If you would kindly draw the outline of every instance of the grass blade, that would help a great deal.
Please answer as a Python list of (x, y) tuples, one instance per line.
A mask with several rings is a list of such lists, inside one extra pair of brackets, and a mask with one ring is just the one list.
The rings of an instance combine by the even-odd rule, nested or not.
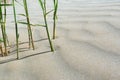
[(17, 21), (16, 10), (15, 6), (15, 2), (16, 1), (12, 0), (13, 6), (14, 19), (15, 23), (16, 36), (16, 42), (17, 54), (17, 59), (19, 59), (19, 42), (18, 44), (19, 39), (18, 26)]
[(54, 4), (54, 9), (53, 20), (54, 20), (53, 25), (53, 39), (57, 38), (56, 37), (56, 22), (57, 16), (58, 4), (58, 0), (53, 0)]
[(37, 26), (45, 27), (45, 25), (37, 24), (29, 24), (26, 22), (18, 22), (18, 23), (26, 25)]
[(29, 15), (28, 11), (27, 2), (26, 0), (23, 0), (24, 5), (24, 9), (27, 17), (26, 17), (28, 25), (28, 31), (29, 43), (29, 49), (31, 44), (34, 51), (34, 48), (35, 50), (34, 43), (32, 33), (31, 27), (30, 24)]
[[(6, 31), (6, 16), (7, 18), (6, 6), (4, 6), (4, 24), (5, 22), (4, 26), (5, 26), (4, 28), (6, 39), (9, 47), (9, 42), (8, 37)], [(4, 4), (8, 3), (6, 2), (8, 1), (4, 0)]]
[(41, 1), (43, 0), (39, 0), (40, 5), (42, 9), (44, 18), (45, 25), (48, 38), (48, 40), (50, 45), (51, 51), (54, 51), (53, 45), (51, 39), (50, 38), (50, 34), (48, 28), (47, 17), (46, 12), (47, 14), (46, 7), (46, 0), (44, 0), (44, 2)]

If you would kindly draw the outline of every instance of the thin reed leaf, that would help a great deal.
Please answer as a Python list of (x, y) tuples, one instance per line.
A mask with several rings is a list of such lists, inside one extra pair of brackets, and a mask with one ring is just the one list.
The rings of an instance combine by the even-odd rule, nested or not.
[(54, 6), (54, 7), (53, 20), (54, 20), (53, 25), (53, 39), (57, 38), (56, 37), (56, 22), (57, 16), (58, 4), (58, 0), (53, 0)]
[(47, 14), (46, 5), (46, 0), (44, 0), (44, 2), (41, 1), (43, 0), (39, 0), (39, 3), (42, 9), (44, 18), (45, 25), (48, 38), (49, 43), (50, 45), (51, 51), (54, 51), (53, 45), (51, 39), (50, 38), (50, 34), (48, 28), (47, 17), (46, 12)]
[(16, 14), (24, 17), (28, 17), (24, 14)]
[(15, 0), (15, 2), (22, 6), (25, 6), (19, 2), (20, 1)]
[(15, 4), (15, 0), (12, 0), (13, 6), (13, 10), (14, 16), (15, 26), (16, 38), (16, 42), (17, 54), (17, 59), (19, 59), (19, 38), (18, 27), (17, 20), (16, 11)]
[[(6, 20), (7, 14), (6, 7), (8, 6), (4, 6), (4, 24), (5, 22), (4, 27), (5, 35), (7, 42), (7, 43), (9, 47), (9, 42), (8, 37), (6, 31)], [(7, 4), (7, 2), (8, 1), (4, 0), (4, 4)]]
[(11, 4), (0, 4), (0, 6), (14, 6)]
[(32, 31), (31, 27), (30, 23), (31, 24), (30, 22), (28, 9), (27, 5), (27, 1), (25, 0), (23, 0), (24, 7), (25, 13), (27, 17), (26, 18), (28, 25), (27, 24), (28, 28), (28, 32), (29, 42), (29, 49), (32, 44), (33, 51), (35, 49), (34, 44)]
[(47, 12), (46, 15), (47, 15), (55, 10), (51, 10)]
[(45, 25), (39, 24), (29, 24), (26, 22), (18, 22), (18, 23), (26, 25), (37, 26), (45, 27)]

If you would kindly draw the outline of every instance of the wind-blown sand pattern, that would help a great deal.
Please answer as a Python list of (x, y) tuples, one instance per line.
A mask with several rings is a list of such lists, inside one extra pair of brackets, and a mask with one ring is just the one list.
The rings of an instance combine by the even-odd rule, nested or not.
[[(14, 50), (14, 46), (11, 47), (13, 47), (9, 56), (4, 58), (0, 57), (0, 80), (120, 80), (120, 1), (118, 0), (64, 0), (59, 0), (59, 11), (58, 18), (59, 16), (57, 27), (57, 39), (53, 40), (56, 51), (54, 53), (50, 52), (49, 44), (48, 43), (44, 28), (37, 27), (33, 28), (36, 49), (35, 51), (29, 50), (27, 48), (28, 44), (27, 43), (27, 36), (26, 32), (27, 32), (25, 25), (20, 25), (20, 36), (21, 50), (20, 55), (21, 59), (20, 60), (16, 60), (16, 55)], [(36, 13), (41, 12), (38, 7), (40, 6), (34, 1), (36, 0), (29, 0), (30, 5), (31, 4), (36, 5), (36, 7), (34, 6), (30, 7), (31, 19), (34, 22), (42, 22), (42, 17), (37, 17), (42, 15)], [(13, 44), (15, 40), (14, 37), (14, 27), (9, 25), (12, 23), (8, 24), (8, 30), (7, 28), (9, 35), (10, 43)], [(52, 30), (52, 22), (50, 14), (49, 17), (50, 17), (49, 22), (50, 30)], [(48, 8), (52, 7), (52, 1), (50, 0), (48, 2)], [(8, 16), (8, 20), (10, 23), (11, 16)], [(22, 11), (22, 7), (20, 10), (18, 8), (18, 13)], [(38, 12), (33, 12), (36, 11)]]

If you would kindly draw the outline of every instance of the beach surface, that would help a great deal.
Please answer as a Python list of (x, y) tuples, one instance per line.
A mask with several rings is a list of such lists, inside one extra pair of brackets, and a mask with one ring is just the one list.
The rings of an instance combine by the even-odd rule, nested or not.
[[(28, 42), (27, 27), (28, 26), (19, 24), (19, 33), (20, 53), (19, 51), (20, 59), (18, 60), (16, 59), (15, 38), (15, 32), (13, 20), (13, 15), (8, 15), (7, 18), (7, 23), (8, 21), (7, 28), (8, 38), (10, 42), (11, 47), (10, 48), (10, 53), (8, 56), (4, 57), (0, 57), (0, 80), (120, 80), (120, 0), (59, 0), (58, 22), (57, 23), (57, 38), (54, 40), (52, 40), (54, 45), (55, 51), (56, 52), (51, 52), (47, 37), (45, 28), (39, 26), (33, 27), (32, 28), (35, 44), (35, 50), (33, 51), (32, 49), (28, 49)], [(27, 0), (28, 2), (30, 17), (32, 23), (36, 24), (38, 23), (43, 24), (43, 21), (42, 12), (37, 0)], [(53, 20), (52, 17), (52, 13), (48, 15), (48, 21), (51, 38), (52, 38), (52, 24)], [(16, 6), (18, 15), (19, 14), (24, 12), (24, 8), (20, 5), (17, 2), (17, 6)], [(53, 6), (52, 0), (47, 0), (48, 8), (46, 9), (51, 10)], [(12, 9), (12, 7), (8, 7), (7, 10), (8, 14), (13, 14)], [(25, 18), (19, 15), (17, 20), (21, 20)], [(22, 3), (22, 0), (19, 2)]]

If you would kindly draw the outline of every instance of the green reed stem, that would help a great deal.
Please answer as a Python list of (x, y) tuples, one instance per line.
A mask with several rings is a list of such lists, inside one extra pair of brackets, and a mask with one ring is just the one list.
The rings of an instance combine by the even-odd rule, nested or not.
[(56, 26), (57, 14), (58, 4), (58, 0), (53, 0), (54, 4), (54, 8), (53, 19), (54, 20), (53, 25), (53, 39), (57, 38), (56, 37)]
[[(8, 55), (7, 50), (6, 37), (5, 28), (5, 24), (1, 24), (2, 35), (3, 37), (3, 41), (5, 49), (5, 50), (4, 54), (7, 55)], [(1, 22), (5, 21), (3, 19), (2, 11), (2, 7), (0, 5), (0, 22)], [(1, 5), (1, 1), (0, 3)]]
[(27, 26), (28, 24), (28, 31), (29, 43), (29, 48), (30, 46), (30, 42), (34, 51), (35, 48), (34, 45), (32, 30), (30, 24), (29, 14), (27, 5), (27, 1), (25, 0), (23, 0), (25, 12), (26, 14), (27, 24), (28, 22)]
[(3, 57), (4, 55), (4, 53), (2, 48), (2, 44), (0, 42), (0, 50)]
[[(7, 16), (6, 12), (7, 14), (6, 10), (6, 6), (4, 6), (4, 24), (5, 22), (4, 27), (5, 25), (4, 29), (6, 34), (4, 35), (6, 35), (6, 39), (9, 46), (9, 42), (8, 37), (6, 31), (6, 16)], [(4, 0), (4, 4), (8, 3), (6, 2), (8, 1)]]
[(15, 4), (15, 0), (12, 0), (13, 5), (13, 9), (14, 17), (15, 25), (16, 37), (16, 42), (17, 54), (17, 59), (19, 59), (19, 43), (18, 42), (19, 38), (18, 27), (17, 22), (16, 11)]
[(45, 25), (48, 38), (51, 49), (51, 51), (55, 51), (54, 50), (51, 39), (50, 38), (50, 34), (48, 28), (47, 17), (46, 12), (47, 14), (46, 7), (46, 0), (44, 0), (44, 4), (42, 1), (43, 0), (39, 0), (40, 5), (42, 9), (44, 18)]

